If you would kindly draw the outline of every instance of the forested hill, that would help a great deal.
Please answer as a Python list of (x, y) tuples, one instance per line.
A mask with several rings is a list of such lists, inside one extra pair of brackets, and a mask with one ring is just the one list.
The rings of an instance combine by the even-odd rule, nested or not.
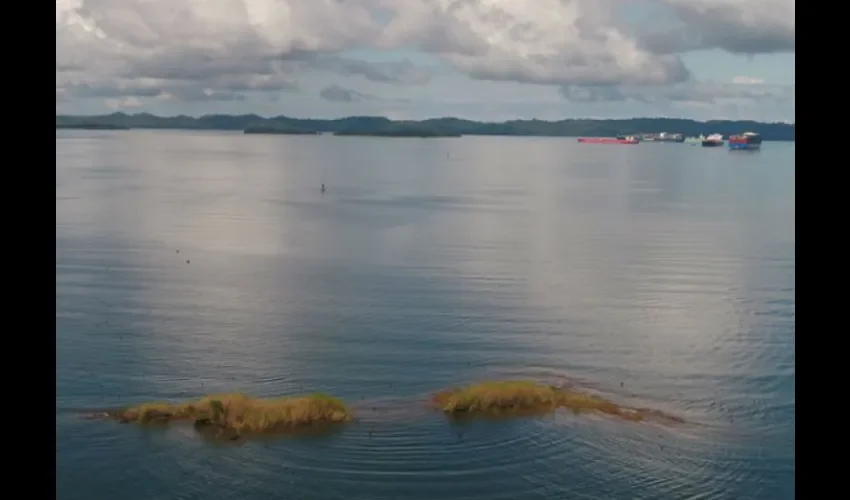
[(795, 137), (795, 125), (786, 123), (764, 123), (752, 121), (713, 121), (701, 122), (692, 120), (664, 118), (600, 119), (572, 119), (556, 121), (530, 120), (514, 120), (500, 123), (482, 122), (453, 118), (440, 118), (417, 121), (394, 121), (384, 117), (355, 116), (336, 119), (309, 119), (281, 116), (266, 118), (256, 115), (207, 115), (199, 117), (182, 116), (162, 117), (144, 113), (138, 114), (113, 113), (108, 115), (92, 116), (56, 115), (56, 128), (127, 129), (252, 130), (263, 129), (272, 133), (276, 130), (292, 133), (337, 133), (341, 135), (394, 135), (395, 130), (404, 130), (405, 134), (428, 136), (487, 135), (524, 136), (612, 136), (626, 134), (672, 132), (693, 136), (716, 133), (726, 136), (749, 131), (760, 133), (765, 141), (793, 141)]

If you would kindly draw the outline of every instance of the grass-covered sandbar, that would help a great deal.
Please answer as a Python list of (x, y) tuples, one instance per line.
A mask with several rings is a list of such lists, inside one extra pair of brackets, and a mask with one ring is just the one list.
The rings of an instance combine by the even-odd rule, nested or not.
[(340, 400), (324, 394), (314, 394), (263, 399), (236, 393), (230, 394), (209, 395), (194, 401), (174, 404), (161, 402), (147, 403), (118, 410), (104, 412), (103, 416), (123, 423), (158, 424), (166, 424), (175, 421), (192, 421), (198, 427), (216, 428), (234, 435), (272, 433), (315, 425), (343, 423), (353, 420), (353, 415), (350, 409)]
[(576, 413), (599, 413), (631, 421), (642, 421), (650, 418), (669, 422), (680, 423), (685, 421), (681, 418), (656, 410), (621, 405), (599, 396), (570, 388), (558, 387), (531, 381), (517, 380), (487, 381), (441, 391), (433, 395), (430, 401), (433, 407), (451, 416), (498, 416), (540, 414), (552, 412), (561, 408), (570, 410)]

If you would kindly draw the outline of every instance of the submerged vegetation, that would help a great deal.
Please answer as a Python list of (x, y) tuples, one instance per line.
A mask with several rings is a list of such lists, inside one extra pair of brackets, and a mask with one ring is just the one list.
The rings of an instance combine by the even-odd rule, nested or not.
[[(90, 414), (88, 418), (102, 418), (115, 420), (121, 423), (166, 424), (173, 422), (193, 423), (196, 431), (206, 438), (217, 440), (237, 440), (242, 437), (298, 434), (329, 431), (338, 424), (354, 420), (352, 411), (345, 403), (328, 395), (320, 394), (262, 399), (237, 393), (206, 396), (194, 401), (179, 403), (147, 403), (118, 410), (104, 411)], [(559, 387), (531, 381), (510, 380), (506, 381), (487, 381), (441, 391), (430, 397), (430, 407), (456, 419), (475, 417), (510, 417), (539, 415), (566, 408), (576, 413), (597, 413), (635, 422), (653, 420), (665, 423), (685, 423), (682, 418), (653, 409), (632, 407), (616, 403), (601, 396), (568, 387)]]
[(682, 419), (659, 411), (642, 408), (636, 408), (620, 405), (598, 396), (570, 389), (551, 386), (528, 381), (489, 381), (470, 385), (465, 387), (445, 390), (435, 394), (431, 400), (433, 407), (454, 416), (481, 414), (488, 415), (520, 414), (527, 413), (546, 413), (561, 408), (569, 409), (576, 413), (593, 412), (609, 415), (632, 421), (640, 421), (653, 417), (681, 423)]
[(237, 436), (242, 434), (275, 432), (297, 427), (321, 424), (341, 423), (353, 420), (352, 413), (342, 401), (323, 394), (265, 399), (254, 398), (241, 394), (224, 394), (207, 396), (192, 402), (180, 404), (158, 403), (148, 403), (112, 412), (107, 412), (106, 416), (124, 423), (132, 422), (154, 424), (164, 424), (173, 421), (194, 421), (196, 427), (206, 427), (221, 430)]

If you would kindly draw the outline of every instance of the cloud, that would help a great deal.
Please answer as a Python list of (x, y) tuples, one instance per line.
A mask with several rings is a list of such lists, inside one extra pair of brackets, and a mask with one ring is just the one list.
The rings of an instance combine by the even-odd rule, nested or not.
[(284, 75), (232, 74), (208, 79), (200, 78), (196, 79), (188, 78), (173, 79), (167, 78), (131, 78), (127, 77), (96, 79), (89, 83), (84, 79), (76, 80), (72, 75), (60, 85), (57, 76), (57, 93), (61, 91), (64, 96), (78, 98), (110, 98), (124, 96), (151, 98), (167, 96), (186, 101), (208, 101), (217, 100), (228, 101), (245, 99), (245, 92), (277, 92), (298, 90), (298, 84), (292, 79)]
[(139, 100), (134, 97), (126, 97), (128, 98), (116, 99), (107, 99), (105, 102), (108, 107), (112, 109), (122, 109), (137, 108), (142, 106), (142, 104)]
[(677, 56), (655, 54), (643, 49), (617, 25), (618, 0), (537, 0), (533, 3), (515, 0), (488, 1), (482, 0), (401, 0), (397, 2), (387, 0), (387, 5), (396, 4), (402, 6), (387, 27), (383, 42), (389, 45), (413, 44), (442, 55), (459, 70), (475, 78), (545, 84), (609, 84), (628, 83), (662, 84), (686, 80), (690, 74)]
[(746, 79), (748, 80), (731, 83), (689, 81), (681, 84), (665, 86), (562, 86), (558, 92), (565, 100), (576, 103), (631, 101), (663, 107), (675, 104), (693, 107), (703, 107), (728, 104), (739, 106), (751, 106), (768, 103), (793, 103), (795, 99), (795, 85), (777, 85), (765, 84), (757, 79)]
[(732, 79), (732, 83), (739, 84), (749, 84), (754, 85), (763, 84), (764, 80), (760, 78), (743, 76), (737, 76)]
[(345, 51), (353, 48), (379, 50), (411, 49), (426, 52), (473, 79), (560, 86), (570, 100), (613, 101), (624, 89), (631, 99), (631, 89), (689, 85), (692, 77), (680, 56), (686, 51), (712, 48), (747, 54), (795, 50), (794, 0), (470, 0), (162, 0), (56, 0), (56, 102), (78, 99), (135, 97), (141, 101), (163, 96), (185, 101), (242, 100), (261, 92), (269, 96), (306, 88), (328, 88), (328, 76), (366, 79), (367, 83), (401, 86), (432, 84), (436, 71), (405, 58), (366, 61), (346, 56)]
[(411, 85), (421, 85), (429, 82), (432, 76), (431, 71), (426, 68), (416, 66), (408, 59), (403, 59), (399, 61), (371, 62), (330, 55), (319, 55), (304, 61), (309, 68), (330, 71), (341, 75), (360, 76), (372, 82)]
[(626, 94), (616, 86), (597, 86), (575, 85), (564, 85), (559, 88), (559, 94), (566, 100), (574, 102), (599, 102), (622, 101), (627, 99)]
[(290, 90), (296, 85), (292, 68), (298, 64), (298, 55), (335, 51), (375, 39), (379, 34), (379, 26), (366, 7), (368, 0), (318, 0), (307, 2), (292, 0), (218, 0), (214, 2), (199, 0), (146, 1), (142, 0), (57, 0), (56, 33), (57, 88), (73, 88), (85, 85), (91, 88), (131, 89), (156, 87), (175, 96), (201, 95), (187, 87), (210, 88), (227, 92)]
[(664, 28), (646, 35), (641, 39), (642, 45), (655, 53), (674, 53), (692, 50), (719, 49), (738, 54), (747, 54), (795, 52), (795, 0), (655, 0), (649, 3), (657, 3), (669, 9), (673, 20), (665, 19)]
[(373, 96), (368, 95), (349, 89), (344, 88), (337, 85), (332, 85), (321, 90), (319, 94), (322, 99), (334, 102), (344, 102), (348, 103), (356, 101), (373, 99)]

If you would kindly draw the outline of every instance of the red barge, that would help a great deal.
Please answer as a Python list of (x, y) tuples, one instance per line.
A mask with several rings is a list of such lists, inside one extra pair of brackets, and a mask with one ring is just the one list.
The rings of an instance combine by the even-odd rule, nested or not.
[(746, 132), (739, 135), (731, 135), (728, 140), (728, 145), (730, 149), (737, 150), (756, 150), (760, 149), (762, 141), (761, 137), (759, 134), (752, 132)]

